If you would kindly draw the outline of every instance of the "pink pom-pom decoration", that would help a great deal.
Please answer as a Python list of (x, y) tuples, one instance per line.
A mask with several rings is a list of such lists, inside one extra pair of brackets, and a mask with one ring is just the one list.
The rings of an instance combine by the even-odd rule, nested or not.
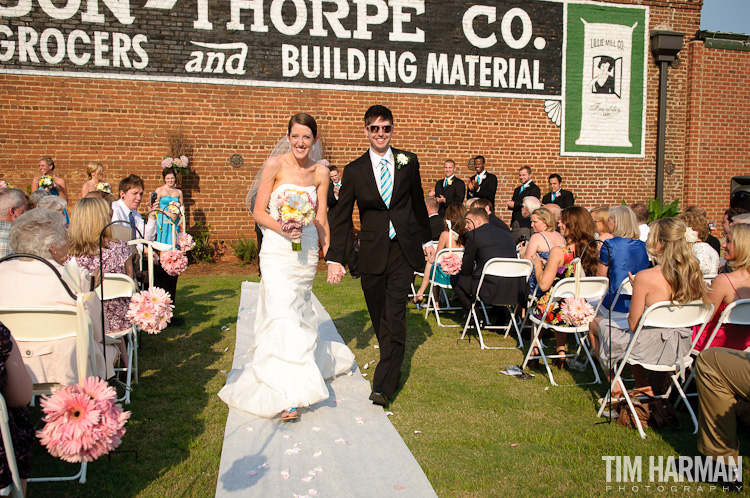
[(90, 462), (118, 447), (125, 432), (125, 424), (130, 416), (130, 412), (124, 412), (119, 404), (115, 404), (116, 391), (103, 380), (95, 377), (89, 377), (79, 383), (62, 388), (49, 397), (44, 396), (40, 402), (44, 415), (43, 420), (46, 424), (42, 430), (37, 432), (37, 436), (52, 456), (71, 463)]
[(165, 272), (172, 276), (176, 276), (186, 269), (188, 262), (187, 257), (178, 249), (172, 249), (170, 250), (161, 252), (160, 257), (160, 263)]
[(593, 307), (583, 298), (568, 298), (563, 301), (560, 310), (560, 316), (565, 323), (569, 325), (578, 327), (588, 325), (593, 319), (595, 315)]
[(456, 275), (460, 270), (462, 263), (462, 258), (459, 254), (455, 253), (448, 253), (442, 257), (440, 265), (444, 273), (448, 275)]
[(192, 236), (185, 232), (180, 232), (177, 237), (177, 245), (180, 251), (184, 253), (189, 251), (195, 247), (195, 242)]
[(128, 311), (126, 316), (132, 323), (148, 333), (153, 334), (161, 332), (167, 325), (171, 319), (173, 306), (171, 303), (170, 295), (162, 289), (157, 287), (153, 287), (148, 290), (132, 295)]

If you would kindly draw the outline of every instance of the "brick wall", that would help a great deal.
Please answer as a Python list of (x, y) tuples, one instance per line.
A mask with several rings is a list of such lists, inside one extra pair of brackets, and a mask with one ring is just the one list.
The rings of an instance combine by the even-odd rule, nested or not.
[[(362, 127), (362, 116), (367, 107), (378, 102), (392, 108), (397, 122), (393, 145), (419, 154), (425, 190), (441, 177), (443, 161), (452, 157), (459, 166), (459, 177), (468, 178), (467, 160), (478, 153), (487, 157), (487, 169), (499, 176), (497, 203), (502, 206), (517, 184), (517, 169), (525, 164), (533, 167), (535, 180), (545, 189), (547, 176), (555, 171), (564, 177), (564, 187), (578, 195), (577, 202), (585, 207), (643, 201), (654, 195), (658, 75), (657, 67), (649, 56), (648, 64), (645, 158), (609, 158), (560, 157), (560, 129), (545, 115), (544, 101), (531, 99), (329, 90), (309, 88), (279, 88), (7, 74), (0, 75), (0, 176), (15, 185), (25, 187), (37, 173), (37, 158), (48, 154), (56, 160), (58, 174), (70, 184), (71, 202), (76, 201), (85, 178), (85, 163), (95, 159), (105, 165), (105, 180), (114, 185), (130, 172), (143, 176), (148, 192), (161, 185), (160, 161), (167, 151), (167, 134), (181, 129), (192, 148), (191, 174), (183, 183), (189, 226), (198, 221), (210, 223), (219, 239), (228, 241), (253, 233), (253, 222), (243, 204), (252, 177), (272, 147), (283, 135), (289, 116), (302, 110), (316, 116), (330, 162), (340, 167), (359, 156), (368, 146)], [(705, 111), (710, 102), (712, 115), (735, 123), (741, 111), (747, 125), (742, 79), (748, 79), (748, 56), (706, 50), (691, 40), (699, 27), (700, 1), (611, 2), (617, 4), (646, 4), (650, 6), (650, 28), (669, 29), (686, 33), (681, 67), (670, 70), (670, 79), (666, 154), (677, 170), (665, 179), (665, 199), (679, 198), (709, 207), (712, 218), (723, 208), (728, 178), (747, 165), (745, 126), (734, 132), (716, 126)], [(245, 164), (237, 169), (230, 167), (229, 157), (241, 153)], [(724, 148), (715, 146), (729, 135), (735, 137)], [(509, 221), (509, 211), (498, 209), (498, 214)], [(737, 69), (730, 77), (726, 64)], [(712, 188), (719, 176), (721, 189)], [(721, 83), (712, 75), (722, 73)], [(719, 87), (732, 94), (718, 94)]]

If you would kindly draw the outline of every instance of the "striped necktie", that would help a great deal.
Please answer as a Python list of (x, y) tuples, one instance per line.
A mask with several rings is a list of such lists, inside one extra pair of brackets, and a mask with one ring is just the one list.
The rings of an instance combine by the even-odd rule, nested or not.
[[(383, 157), (380, 162), (380, 166), (381, 170), (380, 175), (381, 195), (386, 206), (390, 207), (391, 198), (392, 196), (393, 184), (390, 172), (388, 168), (388, 161)], [(389, 220), (389, 238), (391, 239), (395, 238), (396, 234), (393, 224)]]

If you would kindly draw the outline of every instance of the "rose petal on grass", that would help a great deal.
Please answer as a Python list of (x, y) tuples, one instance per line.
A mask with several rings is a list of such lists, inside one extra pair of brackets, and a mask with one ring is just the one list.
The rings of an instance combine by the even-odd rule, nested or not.
[(220, 370), (221, 375), (222, 374), (226, 374), (225, 375), (227, 374), (227, 370)]
[(323, 451), (316, 451), (313, 455), (314, 458), (316, 458), (322, 455)]
[(254, 476), (258, 474), (258, 472), (254, 470), (250, 470), (252, 471), (247, 472), (247, 475)]
[(345, 439), (341, 438), (339, 438), (334, 441), (334, 442), (339, 443), (344, 443), (346, 442)]
[(295, 447), (295, 448), (302, 445), (302, 442), (298, 442), (294, 444), (293, 447)]
[(518, 446), (519, 443), (514, 443), (509, 446), (513, 447)]
[(308, 491), (308, 495), (312, 497), (318, 494), (318, 491), (315, 489), (309, 489)]
[(313, 476), (309, 475), (302, 478), (301, 477), (301, 481), (306, 482), (310, 482), (313, 478)]
[(367, 373), (362, 373), (362, 376), (365, 377), (367, 376)]
[(293, 436), (287, 434), (287, 435), (282, 436), (285, 438), (283, 439), (289, 439)]
[(369, 367), (369, 363), (364, 363), (366, 364), (363, 364), (361, 368), (364, 369), (368, 369)]
[(311, 428), (313, 429), (311, 430), (316, 431), (320, 431), (320, 427), (315, 426)]
[(423, 432), (419, 430), (414, 430), (414, 434), (420, 434)]
[(281, 475), (284, 480), (288, 480), (291, 475), (289, 468), (281, 471)]
[(323, 472), (323, 466), (319, 466), (315, 468), (314, 471), (318, 473)]
[(391, 411), (387, 411), (384, 413), (388, 416), (392, 416), (393, 414), (393, 412)]
[(370, 364), (374, 364), (376, 361), (377, 360), (372, 360), (368, 363)]
[(266, 463), (264, 463), (258, 466), (257, 467), (258, 471), (259, 470), (268, 466), (268, 464)]
[(252, 427), (246, 427), (246, 429), (244, 429), (248, 432), (250, 432), (254, 431), (254, 428)]
[(379, 349), (379, 344), (378, 346), (377, 344), (373, 346), (375, 350), (376, 349)]
[(407, 488), (403, 485), (401, 484), (397, 484), (393, 486), (393, 489), (396, 491), (400, 491), (405, 489)]

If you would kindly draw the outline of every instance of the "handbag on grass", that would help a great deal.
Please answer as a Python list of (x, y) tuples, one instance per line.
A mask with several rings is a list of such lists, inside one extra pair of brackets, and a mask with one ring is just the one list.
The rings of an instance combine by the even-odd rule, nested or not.
[[(651, 427), (654, 428), (660, 428), (667, 425), (677, 430), (681, 429), (682, 423), (680, 415), (668, 399), (655, 397), (646, 390), (636, 389), (628, 392), (634, 408), (643, 428)], [(636, 428), (635, 422), (633, 416), (628, 407), (626, 402), (622, 401), (619, 405), (619, 416), (616, 423), (623, 426), (634, 429)]]

